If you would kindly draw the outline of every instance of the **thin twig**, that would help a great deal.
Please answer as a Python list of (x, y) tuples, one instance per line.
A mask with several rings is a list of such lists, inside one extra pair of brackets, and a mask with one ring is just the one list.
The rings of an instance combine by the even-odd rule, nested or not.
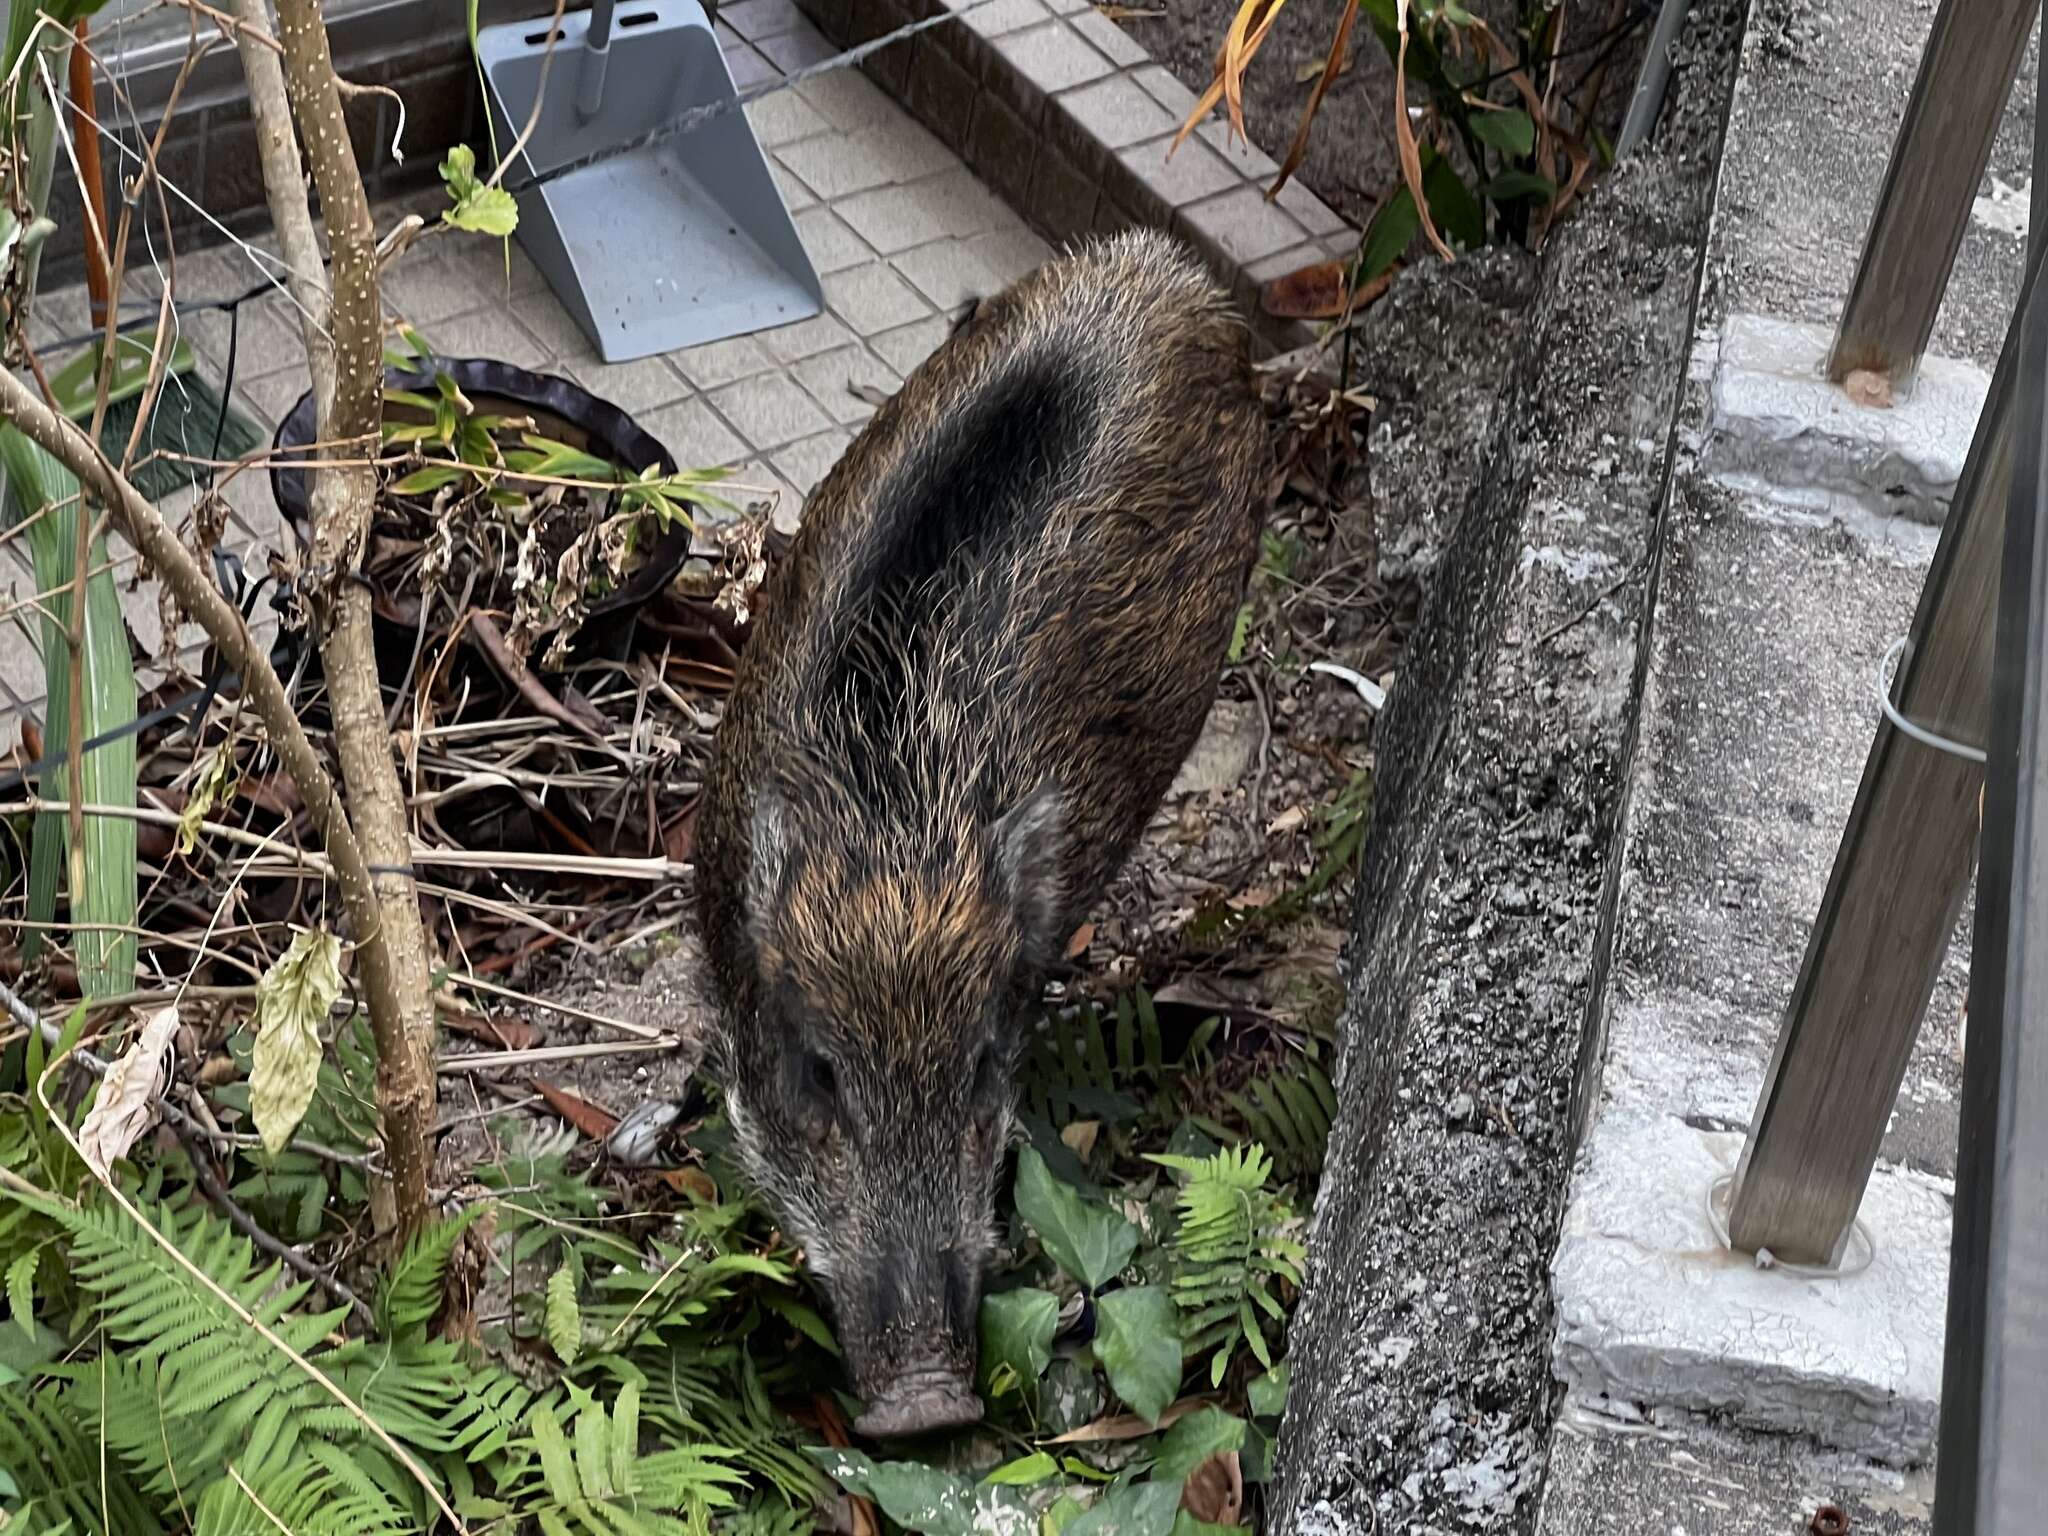
[(675, 1051), (684, 1044), (679, 1037), (670, 1036), (644, 1041), (607, 1042), (532, 1048), (527, 1050), (486, 1052), (442, 1057), (436, 1061), (437, 1070), (444, 1074), (492, 1071), (511, 1068), (521, 1068), (549, 1061), (582, 1060), (620, 1055)]
[(545, 90), (556, 50), (567, 0), (555, 0), (555, 6), (550, 22), (535, 88), (534, 100), (527, 120), (510, 149), (501, 156), (486, 185), (492, 187), (498, 187), (506, 170), (519, 158), (538, 126), (545, 97)]
[[(410, 857), (415, 865), (490, 871), (574, 875), (661, 882), (683, 878), (693, 873), (694, 865), (669, 859), (545, 854), (513, 850), (449, 849), (414, 843)], [(333, 862), (317, 851), (296, 849), (276, 841), (275, 837), (204, 819), (196, 827), (203, 834), (287, 858), (323, 875), (333, 874)], [(174, 828), (180, 826), (179, 814), (155, 807), (87, 803), (79, 807), (85, 816), (121, 819)], [(31, 796), (25, 800), (0, 803), (0, 814), (36, 812), (70, 812), (70, 801)]]
[(662, 1031), (613, 1016), (602, 1014), (570, 1004), (538, 997), (527, 997), (511, 989), (467, 973), (451, 973), (447, 979), (453, 984), (620, 1031), (647, 1040), (667, 1038)]
[(1265, 696), (1252, 669), (1248, 666), (1241, 672), (1259, 710), (1261, 730), (1255, 775), (1251, 789), (1251, 807), (1254, 836), (1260, 835), (1265, 825), (1263, 810), (1264, 787), (1269, 765), (1272, 734), (1272, 723)]
[(198, 1183), (208, 1198), (255, 1246), (328, 1294), (334, 1301), (349, 1308), (358, 1325), (366, 1331), (374, 1330), (374, 1318), (368, 1306), (347, 1286), (304, 1255), (265, 1230), (231, 1195), (212, 1168), (210, 1153), (198, 1144), (199, 1137), (188, 1132), (180, 1134)]

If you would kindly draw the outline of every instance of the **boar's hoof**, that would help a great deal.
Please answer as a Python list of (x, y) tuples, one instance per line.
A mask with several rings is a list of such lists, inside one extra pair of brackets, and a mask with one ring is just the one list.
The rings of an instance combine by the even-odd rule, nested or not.
[(984, 1417), (984, 1405), (963, 1380), (947, 1375), (919, 1375), (902, 1378), (876, 1396), (853, 1426), (856, 1432), (868, 1438), (903, 1438), (977, 1423)]

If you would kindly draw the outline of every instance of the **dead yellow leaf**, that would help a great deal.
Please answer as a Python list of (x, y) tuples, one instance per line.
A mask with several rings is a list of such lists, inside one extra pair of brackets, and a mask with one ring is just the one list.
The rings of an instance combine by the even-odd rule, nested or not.
[(1188, 1397), (1167, 1407), (1155, 1424), (1135, 1415), (1127, 1414), (1108, 1416), (1046, 1440), (1044, 1444), (1055, 1445), (1121, 1441), (1141, 1438), (1168, 1427), (1186, 1415), (1210, 1402), (1207, 1397)]
[(165, 1077), (166, 1058), (180, 1020), (175, 1002), (147, 1017), (134, 1043), (110, 1067), (80, 1131), (79, 1141), (86, 1163), (101, 1180), (109, 1179), (112, 1164), (125, 1156), (147, 1126)]
[(1060, 1140), (1084, 1163), (1091, 1154), (1100, 1132), (1100, 1122), (1095, 1120), (1072, 1122), (1060, 1131)]

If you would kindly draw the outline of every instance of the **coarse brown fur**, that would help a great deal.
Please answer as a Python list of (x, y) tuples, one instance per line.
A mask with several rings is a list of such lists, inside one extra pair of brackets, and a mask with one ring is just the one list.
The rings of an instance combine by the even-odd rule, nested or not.
[(924, 1427), (979, 1412), (970, 1392), (976, 1305), (1010, 1111), (1018, 1011), (1130, 850), (1202, 729), (1257, 546), (1263, 427), (1240, 320), (1191, 256), (1165, 237), (1134, 232), (1056, 260), (981, 306), (877, 414), (816, 491), (746, 649), (719, 735), (698, 823), (699, 909), (720, 1014), (714, 1051), (741, 1157), (827, 1286), (853, 1377), (877, 1430)]

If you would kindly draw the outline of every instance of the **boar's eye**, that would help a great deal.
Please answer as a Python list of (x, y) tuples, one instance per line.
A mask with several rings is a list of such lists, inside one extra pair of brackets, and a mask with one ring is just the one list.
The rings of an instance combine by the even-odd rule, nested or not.
[(797, 1066), (797, 1088), (807, 1107), (824, 1118), (830, 1118), (836, 1113), (839, 1095), (836, 1071), (830, 1059), (817, 1051), (805, 1049), (801, 1052)]

